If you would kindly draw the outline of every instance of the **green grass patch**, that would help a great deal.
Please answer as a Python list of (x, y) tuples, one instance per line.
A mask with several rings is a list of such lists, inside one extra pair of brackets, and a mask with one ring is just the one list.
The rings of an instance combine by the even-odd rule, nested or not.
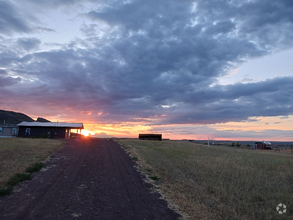
[[(293, 219), (293, 174), (292, 170), (293, 164), (293, 155), (289, 154), (283, 154), (272, 151), (258, 151), (246, 149), (232, 148), (217, 146), (212, 146), (208, 147), (200, 144), (186, 142), (172, 141), (164, 141), (160, 142), (136, 140), (118, 140), (125, 146), (127, 146), (126, 150), (130, 152), (133, 157), (137, 157), (143, 171), (151, 176), (160, 176), (160, 185), (161, 191), (165, 193), (166, 198), (179, 206), (181, 211), (188, 214), (190, 219)], [(280, 216), (276, 211), (276, 206), (280, 203), (287, 205), (286, 213)]]
[(40, 170), (44, 167), (45, 167), (45, 164), (42, 162), (38, 162), (33, 165), (27, 168), (26, 171), (28, 173), (32, 173), (36, 172)]
[(10, 195), (8, 194), (12, 193), (13, 189), (14, 188), (10, 186), (5, 188), (0, 188), (0, 196)]
[(40, 139), (11, 138), (0, 138), (0, 195), (7, 195), (11, 193), (14, 186), (23, 181), (31, 179), (31, 173), (38, 171), (43, 167), (45, 163), (39, 162), (51, 155), (51, 153), (61, 148), (66, 142), (58, 140)]
[(31, 180), (32, 179), (31, 174), (25, 173), (17, 173), (13, 175), (7, 182), (8, 186), (12, 186), (11, 187), (15, 186), (21, 182), (28, 180)]
[(151, 175), (150, 178), (154, 180), (158, 180), (159, 178), (155, 175)]
[[(0, 138), (0, 188), (7, 188), (7, 182), (14, 174), (19, 173), (24, 173), (28, 167), (30, 167), (35, 164), (39, 163), (51, 155), (51, 153), (59, 149), (64, 145), (64, 141), (59, 140), (43, 139), (16, 138)], [(32, 168), (34, 169), (38, 167)]]

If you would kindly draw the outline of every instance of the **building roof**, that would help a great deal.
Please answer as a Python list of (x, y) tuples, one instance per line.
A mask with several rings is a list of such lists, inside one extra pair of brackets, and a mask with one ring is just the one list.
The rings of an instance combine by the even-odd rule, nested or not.
[(0, 124), (0, 127), (17, 127), (17, 125), (15, 124)]
[(71, 123), (55, 122), (22, 122), (17, 125), (19, 126), (36, 127), (60, 127), (76, 129), (84, 129), (83, 124), (84, 123)]

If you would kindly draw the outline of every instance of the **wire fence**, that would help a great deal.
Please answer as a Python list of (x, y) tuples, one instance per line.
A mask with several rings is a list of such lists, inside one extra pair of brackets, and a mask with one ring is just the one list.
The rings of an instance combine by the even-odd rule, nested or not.
[(293, 145), (272, 145), (272, 148), (273, 150), (281, 152), (282, 151), (287, 151), (293, 153)]

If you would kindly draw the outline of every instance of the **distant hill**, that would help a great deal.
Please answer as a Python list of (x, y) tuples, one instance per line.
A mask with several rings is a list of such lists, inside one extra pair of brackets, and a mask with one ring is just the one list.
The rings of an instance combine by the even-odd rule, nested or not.
[(36, 121), (39, 122), (52, 122), (44, 118), (38, 117)]
[(0, 110), (0, 124), (3, 124), (5, 119), (5, 124), (17, 124), (23, 122), (21, 121), (34, 122), (34, 120), (28, 116), (22, 113), (19, 113), (11, 111)]
[[(34, 122), (36, 120), (34, 120), (30, 117), (22, 113), (15, 112), (11, 111), (0, 110), (0, 124), (4, 124), (4, 120), (5, 120), (5, 124), (18, 124), (24, 121), (30, 122)], [(38, 117), (37, 122), (52, 122), (44, 118), (40, 117)]]

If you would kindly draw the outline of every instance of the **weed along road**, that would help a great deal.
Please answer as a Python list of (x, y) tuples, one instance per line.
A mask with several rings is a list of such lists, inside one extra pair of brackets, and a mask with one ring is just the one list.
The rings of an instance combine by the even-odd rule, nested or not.
[(113, 220), (118, 219), (136, 220), (141, 219), (179, 219), (179, 215), (167, 207), (167, 203), (159, 198), (160, 194), (151, 192), (151, 185), (143, 181), (142, 176), (134, 167), (135, 163), (131, 159), (117, 143), (111, 140), (86, 139), (84, 140), (69, 140), (67, 145), (53, 155), (50, 160), (46, 162), (46, 168), (38, 172), (33, 174), (33, 179), (22, 183), (15, 187), (12, 195), (0, 197), (0, 220), (21, 219), (63, 219), (109, 219)]

